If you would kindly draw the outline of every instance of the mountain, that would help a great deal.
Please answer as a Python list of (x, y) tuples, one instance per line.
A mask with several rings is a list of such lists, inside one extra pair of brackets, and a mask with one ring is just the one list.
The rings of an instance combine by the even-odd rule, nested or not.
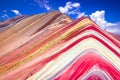
[(116, 39), (120, 41), (120, 34), (119, 34), (109, 33), (116, 38)]
[[(57, 11), (52, 11), (52, 12), (40, 14), (24, 17), (20, 19), (21, 20), (17, 22), (4, 30), (1, 31), (0, 36), (0, 80), (33, 80), (87, 80), (119, 80), (120, 78), (120, 42), (118, 38), (114, 36), (114, 34), (109, 33), (103, 30), (94, 22), (90, 19), (84, 16), (74, 21), (69, 17)], [(17, 20), (13, 21), (14, 22)], [(5, 25), (4, 28), (6, 27)]]
[(9, 28), (13, 25), (14, 25), (18, 22), (27, 17), (28, 16), (22, 15), (21, 16), (17, 16), (11, 19), (4, 21), (0, 21), (0, 32), (1, 32)]

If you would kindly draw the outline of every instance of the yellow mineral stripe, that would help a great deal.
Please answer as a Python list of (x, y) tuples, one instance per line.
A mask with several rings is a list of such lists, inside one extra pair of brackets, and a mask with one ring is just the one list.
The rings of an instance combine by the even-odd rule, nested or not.
[[(94, 49), (98, 52), (95, 52), (101, 56), (99, 57), (103, 57), (103, 56), (105, 57), (110, 61), (119, 67), (120, 70), (120, 68), (119, 61), (115, 61), (117, 60), (112, 56), (109, 54), (108, 56), (108, 52), (113, 53), (98, 41), (97, 40), (93, 38), (88, 38), (90, 39), (85, 39), (85, 40), (79, 43), (69, 50), (70, 51), (64, 52), (66, 53), (59, 56), (59, 57), (54, 60), (53, 60), (50, 62), (41, 70), (34, 75), (27, 79), (30, 80), (35, 80), (36, 78), (40, 78), (37, 80), (47, 79), (51, 77), (57, 72), (61, 69), (61, 67), (65, 66), (64, 64), (68, 65), (66, 64), (70, 62), (75, 58), (77, 58), (75, 57), (79, 55), (77, 54), (81, 54), (81, 56), (85, 54), (83, 53), (82, 55), (82, 52), (88, 49), (92, 49), (90, 50)], [(51, 67), (55, 69), (50, 69)], [(113, 59), (115, 62), (112, 62)], [(63, 62), (63, 64), (62, 63), (60, 62)], [(89, 45), (86, 45), (87, 44)], [(103, 48), (104, 47), (106, 48)], [(68, 58), (70, 59), (67, 59)], [(61, 66), (60, 64), (61, 63)], [(115, 64), (116, 63), (118, 64)], [(53, 65), (54, 64), (56, 65)], [(55, 66), (57, 67), (54, 67)]]
[(53, 46), (66, 38), (72, 34), (72, 32), (73, 32), (78, 29), (80, 29), (85, 26), (91, 24), (95, 24), (87, 18), (81, 21), (75, 25), (70, 29), (62, 35), (53, 41), (50, 42), (41, 47), (40, 49), (36, 51), (32, 54), (26, 58), (11, 65), (5, 66), (0, 66), (0, 74), (4, 73), (17, 67), (18, 67), (23, 64), (31, 60), (36, 57), (40, 54), (44, 52), (49, 48)]

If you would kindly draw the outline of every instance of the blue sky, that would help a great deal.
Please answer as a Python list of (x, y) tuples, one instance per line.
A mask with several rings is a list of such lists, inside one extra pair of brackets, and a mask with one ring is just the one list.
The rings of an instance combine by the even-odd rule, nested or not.
[[(120, 34), (120, 30), (119, 33), (118, 31), (120, 28), (119, 26), (120, 22), (120, 0), (1, 0), (0, 3), (0, 20), (3, 20), (11, 18), (15, 16), (26, 14), (26, 15), (37, 14), (45, 12), (48, 12), (53, 10), (57, 10), (68, 15), (74, 19), (81, 17), (83, 15), (85, 15), (91, 18), (97, 23), (104, 29), (117, 33), (116, 32)], [(113, 27), (115, 27), (115, 30), (113, 30)], [(109, 30), (108, 29), (109, 26)]]

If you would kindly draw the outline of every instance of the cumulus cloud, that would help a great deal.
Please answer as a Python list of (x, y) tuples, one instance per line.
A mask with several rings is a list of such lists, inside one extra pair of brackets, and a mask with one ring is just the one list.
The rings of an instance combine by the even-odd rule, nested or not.
[(109, 32), (116, 33), (116, 34), (120, 34), (120, 30), (119, 32), (120, 28), (120, 25), (119, 27), (120, 23), (111, 23), (106, 21), (105, 18), (105, 11), (103, 10), (100, 11), (97, 11), (91, 14), (90, 17), (93, 21), (94, 21), (103, 29)]
[(60, 12), (70, 15), (77, 15), (77, 19), (78, 18), (82, 16), (86, 14), (83, 12), (81, 12), (79, 11), (80, 7), (80, 3), (74, 2), (67, 2), (65, 6), (63, 6), (65, 7), (61, 6), (58, 8)]
[(49, 1), (47, 0), (34, 0), (40, 7), (44, 8), (49, 11), (50, 10), (52, 9), (49, 4)]
[(10, 10), (17, 15), (21, 15), (21, 13), (17, 10)]
[[(109, 32), (115, 33), (116, 34), (120, 34), (120, 30), (119, 32), (120, 29), (119, 24), (120, 26), (120, 22), (116, 23), (111, 23), (105, 20), (105, 11), (103, 10), (99, 11), (96, 11), (91, 14), (92, 15), (88, 15), (86, 16), (90, 16), (90, 18), (94, 21), (103, 29)], [(80, 12), (80, 3), (72, 2), (67, 2), (65, 6), (60, 6), (59, 9), (60, 12), (67, 14), (71, 16), (72, 15), (77, 15), (76, 19), (77, 18), (78, 18), (84, 15), (86, 15), (84, 12)]]
[(106, 29), (106, 31), (117, 34), (120, 34), (120, 22), (116, 23), (113, 24), (115, 25), (108, 26)]
[(69, 12), (69, 10), (75, 8), (79, 8), (80, 6), (80, 4), (78, 3), (67, 2), (65, 6), (63, 7), (59, 7), (59, 10), (63, 13), (68, 13), (69, 14), (74, 12), (72, 11)]

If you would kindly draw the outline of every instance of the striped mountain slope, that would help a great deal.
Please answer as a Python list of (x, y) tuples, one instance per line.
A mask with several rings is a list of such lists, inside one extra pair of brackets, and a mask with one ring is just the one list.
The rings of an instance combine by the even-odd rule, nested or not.
[(27, 18), (29, 16), (22, 15), (21, 16), (17, 16), (11, 19), (3, 21), (0, 21), (0, 33), (9, 28), (13, 26), (11, 25), (15, 25), (15, 24), (23, 19)]
[(116, 34), (110, 33), (111, 34), (117, 39), (120, 41), (120, 34)]
[(70, 18), (63, 14), (55, 11), (46, 14), (34, 15), (26, 18), (17, 23), (8, 29), (3, 31), (0, 35), (0, 80), (54, 80), (120, 80), (120, 41), (115, 37), (109, 33), (103, 30), (96, 24), (90, 19), (86, 17), (82, 17), (74, 21), (73, 22)]

